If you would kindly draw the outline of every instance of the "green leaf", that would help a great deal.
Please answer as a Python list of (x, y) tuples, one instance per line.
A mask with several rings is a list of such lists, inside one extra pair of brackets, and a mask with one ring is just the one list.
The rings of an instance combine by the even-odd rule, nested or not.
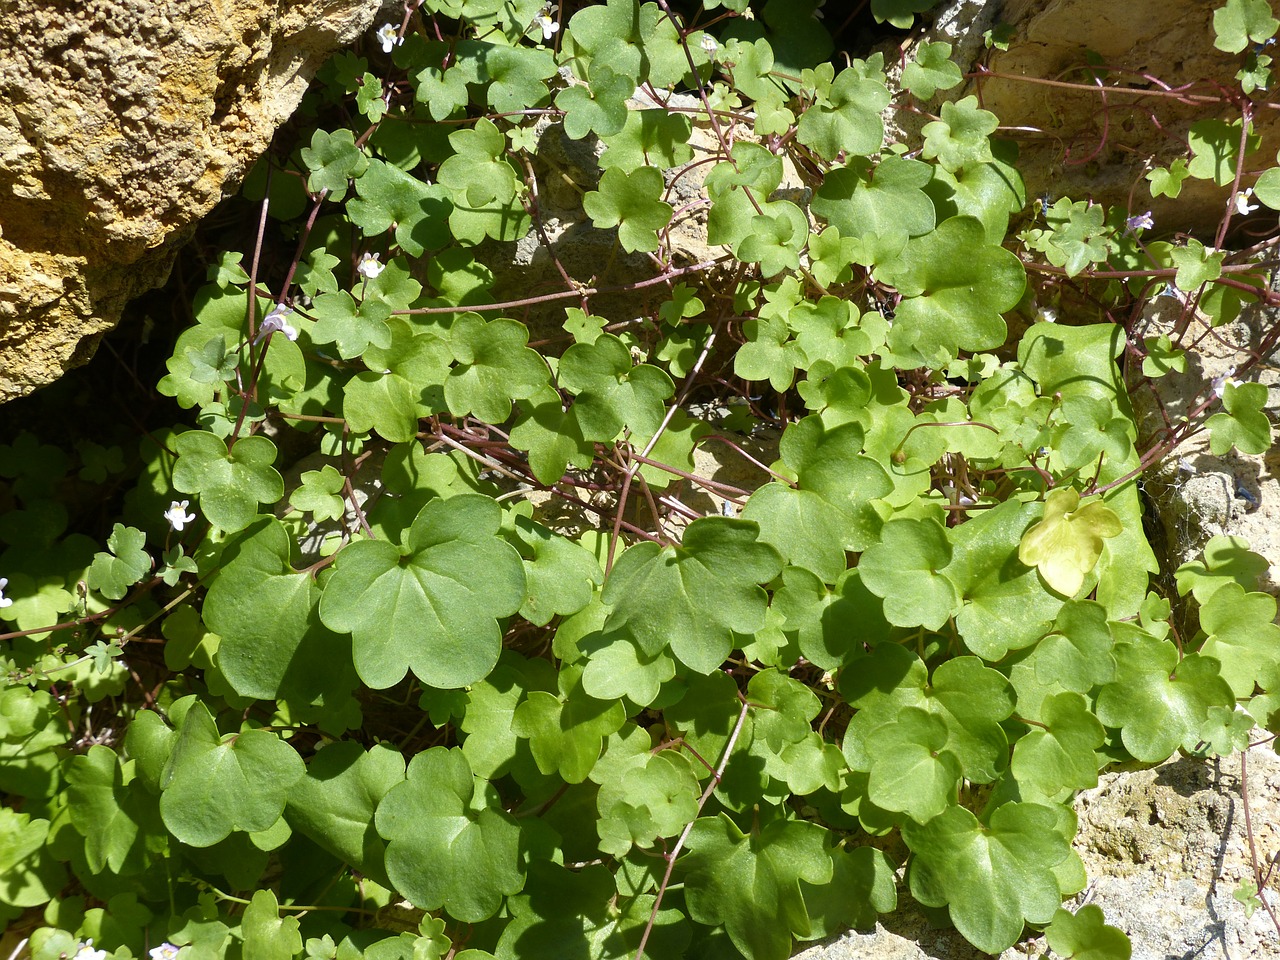
[[(6, 806), (0, 808), (0, 879), (0, 905), (18, 908), (34, 907), (51, 901), (67, 882), (65, 870), (53, 857), (46, 844), (50, 822), (44, 819), (32, 819), (29, 814), (17, 812)], [(6, 910), (4, 914), (6, 921), (15, 915)]]
[(781, 439), (779, 450), (783, 460), (798, 478), (799, 489), (811, 491), (839, 510), (845, 520), (839, 531), (831, 531), (836, 540), (846, 551), (862, 551), (877, 539), (882, 520), (870, 501), (888, 494), (893, 488), (889, 476), (875, 459), (857, 453), (863, 445), (863, 429), (858, 423), (849, 423), (828, 430), (817, 415), (812, 415), (789, 426)]
[(747, 836), (724, 814), (695, 821), (686, 841), (690, 852), (678, 863), (685, 875), (685, 897), (693, 920), (710, 925), (724, 924), (735, 948), (755, 960), (785, 960), (791, 955), (792, 935), (809, 936), (811, 926), (800, 883), (825, 884), (832, 878), (833, 864), (824, 847), (827, 831), (813, 822), (777, 819)]
[(307, 187), (312, 194), (328, 191), (328, 199), (339, 202), (345, 195), (349, 179), (361, 177), (367, 167), (368, 159), (355, 144), (355, 136), (351, 130), (343, 128), (331, 133), (318, 129), (313, 133), (309, 147), (304, 147), (299, 153), (308, 170)]
[(1132, 948), (1128, 938), (1120, 929), (1106, 924), (1102, 908), (1089, 904), (1079, 908), (1074, 914), (1064, 909), (1058, 909), (1045, 932), (1046, 940), (1053, 951), (1062, 957), (1072, 960), (1130, 960)]
[(775, 588), (772, 610), (784, 618), (783, 626), (788, 634), (797, 634), (800, 653), (813, 664), (829, 671), (833, 671), (862, 655), (865, 645), (873, 645), (888, 638), (892, 627), (885, 618), (882, 601), (868, 590), (862, 582), (857, 569), (847, 570), (836, 579), (834, 588), (829, 590), (817, 576), (804, 569), (792, 566), (783, 569), (781, 588)]
[(692, 159), (693, 153), (689, 143), (692, 127), (689, 117), (659, 109), (628, 110), (625, 125), (620, 132), (604, 139), (607, 148), (598, 162), (602, 170), (619, 169), (625, 171), (650, 166), (666, 169), (680, 167)]
[(782, 568), (781, 559), (773, 548), (758, 541), (759, 527), (750, 521), (710, 517), (691, 522), (679, 546), (662, 547), (649, 541), (629, 547), (617, 560), (604, 586), (603, 601), (610, 609), (605, 631), (620, 631), (650, 657), (668, 648), (685, 664), (700, 673), (710, 673), (722, 663), (734, 646), (734, 634), (752, 634), (764, 625), (768, 597), (759, 585), (775, 578)]
[(760, 530), (760, 540), (774, 547), (788, 564), (808, 569), (826, 583), (835, 583), (847, 566), (845, 552), (838, 541), (831, 538), (830, 533), (842, 525), (843, 519), (838, 509), (812, 491), (795, 489), (784, 483), (773, 482), (759, 488), (752, 494), (742, 511), (741, 518), (758, 523)]
[(829, 172), (816, 192), (812, 206), (813, 211), (838, 229), (841, 237), (859, 238), (901, 237), (900, 250), (907, 237), (929, 233), (936, 225), (934, 204), (923, 189), (933, 177), (932, 166), (917, 160), (889, 156), (874, 167), (863, 158), (854, 158), (849, 165)]
[(658, 368), (647, 364), (633, 366), (630, 351), (619, 338), (610, 334), (601, 334), (592, 344), (578, 343), (570, 346), (561, 359), (558, 369), (560, 386), (578, 396), (574, 406), (582, 434), (587, 441), (611, 442), (626, 427), (636, 436), (652, 436), (661, 424), (665, 413), (664, 401), (674, 393), (674, 385), (669, 377)]
[(1176, 199), (1180, 193), (1183, 180), (1191, 175), (1185, 158), (1179, 157), (1174, 160), (1168, 168), (1157, 168), (1148, 172), (1145, 177), (1151, 183), (1150, 190), (1153, 198), (1164, 196)]
[(590, 657), (583, 675), (583, 687), (591, 695), (599, 699), (618, 699), (625, 698), (634, 703), (646, 706), (652, 704), (659, 696), (662, 684), (674, 677), (676, 670), (675, 661), (664, 653), (649, 655), (642, 652), (634, 641), (623, 635), (613, 634), (607, 635), (602, 634), (583, 640), (581, 647)]
[(648, 747), (648, 737), (642, 735), (643, 745), (641, 751), (613, 760), (609, 746), (591, 778), (600, 784), (597, 805), (600, 817), (601, 849), (615, 856), (624, 856), (633, 845), (650, 849), (658, 838), (675, 836), (697, 816), (700, 789), (691, 761), (683, 754), (669, 749), (654, 754)]
[(872, 592), (885, 599), (885, 616), (894, 624), (907, 627), (920, 626), (936, 631), (961, 609), (961, 601), (955, 585), (942, 571), (951, 562), (952, 550), (945, 527), (933, 520), (895, 519), (884, 525), (879, 543), (872, 545), (863, 553), (858, 566), (863, 581)]
[(559, 393), (548, 388), (529, 400), (520, 402), (518, 414), (509, 436), (512, 447), (528, 452), (530, 468), (540, 483), (551, 485), (559, 481), (570, 464), (579, 469), (588, 469), (594, 458), (594, 445), (584, 439), (576, 408), (566, 409)]
[(564, 112), (564, 130), (572, 140), (582, 140), (592, 133), (601, 138), (613, 136), (624, 130), (627, 114), (627, 100), (634, 91), (635, 85), (631, 77), (617, 73), (604, 63), (593, 63), (591, 81), (586, 85), (574, 85), (561, 90), (556, 99), (556, 106)]
[(1039, 642), (1035, 652), (1035, 674), (1043, 683), (1055, 682), (1067, 689), (1083, 694), (1088, 693), (1096, 686), (1110, 682), (1115, 675), (1115, 661), (1112, 651), (1114, 640), (1108, 627), (1106, 610), (1102, 605), (1091, 601), (1074, 601), (1063, 605), (1051, 633)]
[(319, 470), (310, 470), (302, 472), (300, 485), (292, 492), (290, 503), (293, 509), (312, 514), (315, 522), (320, 523), (342, 517), (346, 509), (343, 497), (344, 479), (334, 466), (326, 464)]
[(777, 201), (762, 205), (763, 212), (751, 219), (747, 234), (735, 247), (735, 254), (744, 262), (760, 264), (762, 276), (772, 277), (784, 270), (795, 270), (799, 263), (799, 252), (808, 240), (808, 221), (802, 210), (794, 204), (784, 201)]
[(1227, 0), (1225, 6), (1215, 10), (1213, 16), (1213, 24), (1215, 35), (1214, 45), (1217, 49), (1230, 53), (1240, 53), (1252, 42), (1260, 44), (1274, 36), (1280, 24), (1271, 14), (1271, 9), (1266, 0)]
[(490, 783), (475, 778), (461, 750), (434, 747), (412, 758), (404, 781), (392, 787), (379, 803), (375, 819), (377, 831), (387, 841), (386, 868), (394, 887), (420, 909), (433, 911), (442, 908), (456, 920), (474, 924), (496, 914), (505, 897), (518, 893), (525, 884), (519, 851), (521, 828), (502, 808), (500, 799)]
[(671, 205), (660, 199), (666, 188), (661, 172), (653, 167), (643, 166), (629, 171), (616, 167), (606, 170), (596, 191), (587, 192), (582, 199), (583, 208), (598, 228), (617, 228), (619, 241), (627, 252), (643, 251), (652, 252), (659, 248), (658, 232), (670, 223), (673, 213)]
[(538, 626), (544, 626), (557, 616), (571, 616), (587, 606), (604, 577), (597, 559), (582, 546), (554, 533), (547, 527), (518, 514), (514, 519), (515, 533), (526, 554), (532, 554), (532, 559), (523, 559), (527, 588), (527, 597), (519, 612), (522, 617)]
[(968, 810), (954, 805), (922, 826), (909, 820), (902, 828), (903, 839), (915, 854), (909, 875), (912, 895), (925, 906), (948, 907), (952, 922), (972, 945), (994, 955), (1013, 945), (1021, 937), (1025, 922), (1043, 924), (1052, 920), (1063, 898), (1053, 870), (1070, 855), (1070, 838), (1062, 835), (1056, 810), (1034, 803), (1009, 803), (997, 808), (986, 827)]
[(304, 765), (295, 750), (274, 734), (252, 729), (222, 738), (205, 704), (197, 701), (188, 709), (182, 721), (162, 777), (163, 792), (160, 801), (160, 812), (165, 826), (180, 841), (194, 847), (208, 847), (226, 838), (232, 831), (257, 832), (268, 829), (280, 819), (290, 787), (306, 773)]
[(1233, 581), (1215, 591), (1200, 610), (1201, 628), (1209, 635), (1200, 650), (1201, 654), (1217, 659), (1221, 665), (1221, 674), (1237, 698), (1244, 699), (1254, 695), (1255, 686), (1268, 687), (1280, 664), (1280, 626), (1275, 625), (1276, 599), (1267, 593), (1249, 592)]
[(501, 241), (514, 241), (524, 236), (530, 224), (529, 216), (518, 200), (520, 185), (514, 168), (505, 157), (505, 138), (492, 121), (482, 117), (473, 127), (461, 129), (450, 135), (449, 142), (455, 153), (442, 163), (437, 172), (437, 182), (449, 190), (453, 208), (449, 215), (449, 227), (454, 239), (467, 244), (478, 244), (488, 237)]
[(1142, 366), (1143, 375), (1155, 379), (1172, 372), (1185, 373), (1187, 368), (1186, 354), (1184, 350), (1175, 348), (1167, 334), (1156, 338), (1144, 338), (1144, 344), (1146, 351)]
[[(819, 93), (815, 103), (804, 112), (797, 125), (797, 139), (827, 161), (833, 161), (842, 153), (857, 155), (874, 155), (879, 153), (884, 137), (884, 129), (880, 113), (889, 104), (891, 97), (885, 83), (869, 77), (850, 66), (839, 73), (825, 93)], [(831, 74), (833, 67), (824, 65), (817, 69)]]
[(910, 29), (914, 22), (914, 14), (923, 12), (928, 10), (937, 4), (937, 0), (872, 0), (871, 7), (873, 15), (877, 23), (888, 22), (893, 26), (899, 29)]
[[(107, 746), (93, 745), (86, 753), (72, 758), (67, 774), (67, 799), (71, 822), (85, 838), (85, 855), (90, 868), (99, 874), (108, 867), (116, 875), (134, 871), (144, 852), (138, 838), (147, 832), (139, 829), (149, 816), (154, 818), (154, 809), (148, 810), (128, 786), (119, 756)], [(131, 764), (128, 779), (132, 780)]]
[(346, 290), (331, 294), (323, 294), (316, 299), (310, 311), (317, 321), (310, 331), (311, 339), (318, 344), (336, 343), (339, 356), (344, 359), (356, 358), (370, 345), (388, 347), (391, 343), (391, 335), (386, 323), (390, 312), (375, 300), (359, 304)]
[(1241, 537), (1219, 535), (1210, 539), (1203, 551), (1203, 560), (1187, 561), (1174, 572), (1179, 597), (1191, 592), (1200, 605), (1205, 605), (1216, 591), (1227, 584), (1235, 583), (1248, 591), (1255, 587), (1258, 579), (1269, 567), (1267, 559), (1249, 550), (1247, 541)]
[(974, 163), (981, 163), (993, 159), (989, 137), (998, 128), (999, 120), (995, 115), (979, 107), (977, 97), (969, 96), (957, 102), (944, 102), (941, 107), (941, 119), (927, 124), (922, 129), (924, 144), (921, 155), (926, 159), (937, 158), (940, 165), (951, 173)]
[(1043, 518), (1023, 535), (1018, 554), (1019, 560), (1028, 566), (1035, 566), (1048, 585), (1063, 596), (1072, 597), (1081, 589), (1086, 575), (1094, 569), (1102, 552), (1104, 539), (1117, 536), (1123, 531), (1119, 517), (1100, 500), (1095, 500), (1081, 507), (1079, 493), (1070, 487), (1059, 487), (1051, 491), (1046, 498)]
[[(508, 901), (510, 919), (505, 921), (494, 953), (499, 960), (562, 960), (569, 957), (582, 958), (662, 960), (685, 955), (691, 928), (681, 909), (665, 907), (654, 913), (657, 898), (652, 893), (618, 896), (623, 879), (616, 886), (607, 866), (599, 863), (571, 869), (546, 861), (531, 862), (526, 891)], [(491, 955), (465, 950), (457, 960), (483, 960)], [(641, 938), (647, 935), (645, 950), (639, 953)]]
[[(545, 774), (558, 774), (566, 783), (580, 783), (584, 781), (599, 757), (604, 740), (621, 728), (626, 719), (626, 712), (620, 700), (599, 701), (582, 691), (579, 679), (571, 682), (560, 696), (541, 691), (532, 691), (516, 709), (512, 719), (512, 732), (530, 741), (530, 748), (540, 771)], [(562, 688), (566, 672), (577, 668), (563, 668)]]
[(922, 823), (941, 814), (954, 803), (961, 776), (960, 764), (954, 754), (946, 750), (949, 734), (945, 721), (940, 717), (915, 707), (907, 707), (899, 712), (893, 723), (881, 724), (867, 737), (866, 747), (872, 758), (869, 771), (868, 795), (873, 803), (886, 810), (905, 812), (914, 821)]
[(1132, 641), (1117, 644), (1115, 648), (1117, 667), (1114, 681), (1104, 686), (1097, 699), (1096, 714), (1107, 727), (1120, 728), (1124, 747), (1138, 760), (1151, 763), (1162, 762), (1181, 746), (1193, 747), (1199, 738), (1198, 733), (1212, 706), (1232, 707), (1235, 695), (1219, 673), (1219, 661), (1197, 654), (1189, 654), (1179, 662), (1177, 649), (1171, 642), (1140, 636)]
[(898, 904), (894, 865), (881, 850), (865, 846), (851, 848), (839, 847), (829, 851), (833, 861), (832, 879), (821, 886), (815, 886), (802, 879), (800, 885), (811, 924), (810, 933), (800, 939), (810, 940), (824, 939), (850, 929), (866, 930), (875, 926), (878, 915), (893, 912)]
[(1025, 271), (1015, 254), (988, 242), (982, 222), (963, 215), (946, 220), (930, 233), (909, 240), (900, 257), (877, 269), (877, 278), (897, 288), (905, 299), (898, 305), (889, 342), (894, 351), (937, 365), (955, 357), (960, 350), (977, 351), (990, 349), (1003, 344), (1007, 330), (1000, 314), (1012, 308), (1021, 298), (1025, 285)]
[(1252, 382), (1239, 384), (1228, 383), (1224, 385), (1222, 397), (1224, 411), (1211, 416), (1206, 423), (1210, 436), (1210, 450), (1216, 456), (1222, 456), (1234, 447), (1243, 454), (1256, 455), (1265, 453), (1271, 447), (1271, 423), (1264, 411), (1268, 398), (1268, 390), (1263, 384)]
[(1254, 196), (1268, 207), (1274, 210), (1280, 210), (1280, 167), (1271, 167), (1263, 172), (1254, 185)]
[(874, 758), (866, 743), (881, 725), (892, 724), (897, 713), (906, 708), (917, 708), (942, 718), (949, 734), (945, 748), (959, 760), (964, 778), (976, 782), (994, 782), (1008, 763), (1008, 741), (999, 723), (1012, 713), (1014, 705), (1012, 690), (1006, 677), (986, 667), (975, 657), (962, 657), (947, 661), (937, 668), (930, 683), (924, 665), (915, 654), (895, 644), (879, 644), (868, 659), (859, 661), (857, 677), (847, 670), (841, 679), (841, 688), (849, 703), (858, 709), (846, 732), (843, 750), (854, 770), (868, 770)]
[[(1217, 186), (1225, 186), (1233, 182), (1235, 178), (1241, 140), (1241, 121), (1229, 122), (1214, 118), (1195, 122), (1189, 127), (1188, 142), (1193, 154), (1187, 169), (1189, 175), (1198, 179), (1212, 179)], [(1245, 151), (1246, 155), (1256, 150), (1260, 141), (1257, 133), (1251, 132), (1246, 136)]]
[(744, 379), (752, 381), (768, 380), (775, 391), (781, 392), (790, 388), (793, 382), (795, 369), (804, 362), (799, 346), (790, 340), (791, 332), (782, 318), (771, 317), (766, 319), (750, 318), (743, 324), (743, 332), (747, 340), (737, 351), (734, 357), (734, 373)]
[(440, 185), (429, 185), (386, 162), (376, 159), (369, 161), (368, 168), (356, 183), (357, 198), (349, 201), (345, 208), (352, 223), (371, 238), (392, 228), (395, 241), (403, 251), (413, 257), (420, 257), (427, 250), (437, 250), (447, 246), (451, 239), (445, 225), (450, 209), (448, 188)]
[(303, 942), (299, 932), (300, 920), (293, 916), (283, 917), (279, 916), (279, 904), (273, 891), (260, 889), (254, 895), (242, 918), (243, 960), (289, 960), (302, 951)]
[(950, 60), (952, 45), (945, 42), (922, 42), (917, 47), (914, 60), (907, 64), (902, 73), (902, 85), (915, 96), (924, 100), (931, 99), (938, 90), (948, 90), (962, 82), (963, 76), (959, 66)]
[(432, 409), (418, 399), (420, 392), (409, 379), (388, 372), (366, 371), (357, 374), (344, 385), (342, 411), (350, 430), (360, 434), (375, 431), (386, 440), (399, 443), (407, 442), (416, 437), (419, 419), (430, 414)]
[(1221, 251), (1210, 254), (1199, 240), (1189, 238), (1185, 247), (1175, 247), (1171, 249), (1170, 256), (1177, 269), (1175, 284), (1179, 290), (1189, 293), (1195, 292), (1201, 285), (1217, 279), (1220, 275), (1225, 252)]
[(353, 635), (354, 660), (361, 679), (375, 690), (393, 686), (410, 670), (424, 683), (444, 689), (466, 686), (485, 677), (497, 661), (502, 644), (497, 620), (515, 613), (525, 600), (525, 575), (519, 554), (498, 536), (502, 511), (491, 498), (471, 494), (429, 501), (417, 514), (400, 548), (384, 540), (355, 541), (340, 552), (319, 604), (320, 619), (331, 629)]
[(545, 362), (539, 354), (526, 346), (529, 334), (525, 325), (506, 318), (485, 321), (476, 314), (468, 313), (457, 318), (450, 331), (450, 343), (456, 363), (445, 383), (445, 398), (450, 412), (455, 416), (472, 415), (488, 423), (500, 424), (511, 415), (511, 400), (531, 398), (549, 384), (550, 376)]
[(110, 599), (117, 600), (125, 597), (129, 587), (143, 579), (150, 572), (152, 565), (151, 559), (144, 549), (146, 536), (141, 530), (116, 523), (107, 542), (110, 553), (100, 552), (95, 555), (87, 575), (87, 583), (90, 589), (97, 590)]
[(384, 867), (385, 844), (374, 828), (375, 811), (385, 795), (405, 778), (405, 762), (399, 752), (386, 745), (375, 745), (366, 752), (361, 745), (353, 741), (340, 741), (326, 746), (309, 763), (305, 777), (295, 783), (289, 793), (285, 815), (290, 827), (311, 839), (339, 859), (379, 883), (388, 883)]
[[(979, 513), (947, 533), (952, 545), (952, 559), (943, 574), (954, 584), (963, 604), (955, 622), (966, 647), (988, 661), (1001, 660), (1010, 649), (1023, 649), (1042, 638), (1061, 606), (1061, 600), (1045, 589), (1035, 570), (1018, 560), (1019, 543), (1035, 508), (1012, 500)], [(970, 435), (987, 431), (969, 430)]]
[(219, 335), (203, 343), (202, 347), (188, 347), (184, 352), (190, 366), (190, 378), (198, 383), (221, 386), (223, 382), (233, 378), (238, 364), (238, 352), (226, 350), (225, 335)]
[(207, 593), (203, 613), (207, 626), (222, 637), (218, 650), (219, 666), (232, 687), (243, 696), (294, 701), (296, 707), (314, 704), (334, 712), (356, 685), (348, 641), (324, 628), (316, 614), (321, 592), (309, 572), (296, 572), (291, 565), (292, 537), (275, 517), (261, 517), (224, 549), (221, 559), (223, 567)]
[(1084, 201), (1073, 202), (1065, 196), (1042, 212), (1049, 229), (1029, 229), (1023, 235), (1029, 247), (1043, 253), (1052, 265), (1064, 268), (1068, 277), (1073, 277), (1092, 264), (1105, 261), (1114, 244), (1108, 242), (1112, 230), (1106, 223), (1106, 210), (1103, 206)]
[(242, 437), (229, 452), (223, 440), (209, 433), (193, 430), (180, 434), (173, 442), (178, 458), (173, 468), (172, 480), (174, 488), (184, 493), (198, 495), (201, 509), (207, 519), (229, 534), (247, 527), (257, 514), (259, 503), (276, 503), (283, 495), (283, 479), (273, 467), (277, 452), (274, 444), (264, 436)]
[(1048, 800), (1061, 799), (1071, 792), (1096, 786), (1099, 760), (1095, 752), (1104, 742), (1105, 732), (1081, 694), (1067, 692), (1048, 697), (1043, 701), (1039, 715), (1043, 727), (1033, 727), (1016, 742), (1011, 762), (1011, 769), (1025, 796), (1038, 795)]
[(493, 44), (484, 46), (483, 65), (491, 80), (486, 91), (487, 102), (499, 113), (510, 113), (538, 106), (548, 97), (548, 89), (544, 81), (556, 75), (556, 60), (549, 51), (522, 46), (507, 46)]

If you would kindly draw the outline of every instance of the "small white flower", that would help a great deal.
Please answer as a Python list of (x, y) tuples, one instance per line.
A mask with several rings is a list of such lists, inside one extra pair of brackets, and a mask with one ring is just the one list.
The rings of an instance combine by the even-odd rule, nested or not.
[(286, 322), (286, 318), (292, 313), (292, 309), (281, 304), (276, 306), (263, 320), (254, 339), (255, 346), (261, 342), (271, 333), (280, 332), (290, 341), (297, 341), (298, 331)]
[(13, 599), (4, 597), (3, 592), (9, 583), (8, 578), (0, 578), (0, 608), (4, 608), (13, 605)]
[(196, 520), (195, 514), (186, 515), (186, 510), (189, 505), (189, 500), (173, 501), (168, 509), (164, 512), (164, 517), (175, 531), (181, 532), (186, 524)]
[(149, 951), (150, 960), (173, 960), (179, 952), (180, 948), (168, 942), (165, 942), (154, 948)]
[(1057, 312), (1053, 307), (1037, 306), (1037, 322), (1052, 323), (1057, 323)]
[(1253, 194), (1253, 188), (1249, 187), (1242, 191), (1238, 191), (1234, 196), (1234, 203), (1237, 214), (1241, 216), (1246, 216), (1259, 209), (1259, 205), (1247, 203)]
[(718, 51), (718, 44), (714, 37), (709, 34), (704, 33), (700, 41), (701, 48), (705, 51), (708, 56), (714, 60)]
[(383, 52), (389, 54), (395, 46), (403, 44), (403, 38), (397, 36), (397, 30), (393, 24), (387, 23), (378, 28), (375, 35), (378, 40), (381, 44)]
[(1211, 382), (1213, 395), (1219, 399), (1223, 398), (1227, 386), (1237, 387), (1240, 385), (1238, 381), (1234, 379), (1234, 367), (1222, 375), (1213, 379)]
[(384, 268), (384, 265), (380, 263), (380, 254), (374, 253), (363, 253), (356, 269), (359, 274), (367, 279), (376, 279)]
[(89, 939), (80, 947), (72, 960), (107, 960), (109, 955), (107, 951), (94, 948), (92, 939)]
[(543, 37), (543, 42), (549, 42), (560, 29), (560, 24), (548, 16), (548, 12), (544, 7), (544, 11), (534, 18), (533, 25), (540, 29)]
[(1126, 219), (1126, 232), (1131, 234), (1141, 229), (1152, 229), (1154, 224), (1150, 210), (1143, 213)]

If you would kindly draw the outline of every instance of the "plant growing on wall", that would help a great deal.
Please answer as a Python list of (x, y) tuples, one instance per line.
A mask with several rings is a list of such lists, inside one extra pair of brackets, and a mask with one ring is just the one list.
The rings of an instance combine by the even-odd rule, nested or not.
[[(0, 695), (0, 918), (43, 917), (28, 944), (33, 956), (344, 958), (743, 957), (770, 960), (894, 909), (901, 889), (991, 953), (1041, 928), (1058, 957), (1125, 958), (1130, 946), (1096, 907), (1062, 908), (1086, 884), (1069, 800), (1111, 763), (1240, 750), (1255, 723), (1275, 729), (1280, 657), (1274, 600), (1253, 590), (1264, 563), (1241, 542), (1222, 539), (1177, 573), (1177, 597), (1156, 590), (1137, 481), (1192, 433), (1209, 430), (1214, 451), (1262, 452), (1272, 442), (1264, 389), (1243, 368), (1150, 442), (1138, 438), (1128, 394), (1181, 365), (1202, 331), (1265, 299), (1265, 244), (1234, 257), (1128, 212), (1065, 198), (1028, 207), (1012, 147), (974, 96), (943, 104), (915, 149), (885, 140), (884, 110), (908, 110), (963, 80), (946, 44), (918, 44), (892, 94), (881, 55), (833, 66), (833, 41), (812, 0), (714, 0), (675, 12), (665, 0), (552, 7), (535, 0), (426, 0), (326, 67), (297, 144), (266, 157), (246, 189), (262, 201), (257, 245), (214, 262), (157, 388), (192, 416), (143, 441), (143, 470), (104, 546), (73, 532), (58, 495), (75, 462), (84, 481), (124, 467), (95, 444), (68, 455), (24, 433), (0, 457), (10, 511), (0, 524), (6, 683)], [(1280, 207), (1280, 175), (1249, 154), (1252, 95), (1264, 89), (1275, 21), (1251, 0), (1230, 0), (1215, 16), (1218, 49), (1241, 58), (1240, 119), (1194, 130), (1187, 162), (1152, 171), (1152, 193), (1197, 176), (1231, 187), (1219, 247), (1237, 204)], [(1027, 322), (1068, 286), (1122, 317), (1162, 290), (1185, 305), (1187, 324), (1153, 337), (1137, 322)], [(874, 0), (876, 17), (906, 28), (930, 2)], [(516, 250), (531, 272), (505, 299), (493, 265)], [(1199, 608), (1199, 633), (1180, 636), (1172, 605), (1188, 595)], [(602, 244), (575, 261), (566, 236)], [(713, 450), (734, 480), (708, 469)]]

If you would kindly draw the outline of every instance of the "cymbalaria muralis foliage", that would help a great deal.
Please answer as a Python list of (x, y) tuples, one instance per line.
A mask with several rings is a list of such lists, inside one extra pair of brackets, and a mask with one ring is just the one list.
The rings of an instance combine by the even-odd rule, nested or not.
[[(14, 508), (0, 521), (0, 657), (0, 921), (27, 924), (32, 956), (319, 958), (744, 958), (770, 960), (894, 909), (902, 889), (991, 953), (1045, 928), (1054, 954), (1124, 960), (1130, 944), (1093, 906), (1062, 909), (1086, 884), (1070, 801), (1110, 764), (1240, 750), (1255, 724), (1279, 730), (1280, 636), (1273, 599), (1253, 590), (1265, 563), (1237, 539), (1218, 538), (1163, 596), (1142, 522), (1139, 479), (1192, 433), (1208, 430), (1214, 453), (1268, 449), (1267, 391), (1242, 366), (1153, 438), (1139, 439), (1127, 393), (1186, 365), (1199, 332), (1266, 298), (1265, 242), (1234, 255), (1220, 250), (1231, 218), (1280, 205), (1280, 175), (1248, 135), (1277, 24), (1259, 0), (1229, 0), (1213, 17), (1220, 56), (1241, 60), (1240, 84), (1214, 120), (1193, 126), (1186, 158), (1150, 172), (1128, 210), (1068, 197), (1029, 202), (998, 119), (968, 95), (927, 116), (918, 150), (888, 139), (884, 118), (962, 83), (946, 44), (917, 44), (892, 93), (881, 55), (846, 61), (812, 1), (594, 2), (424, 0), (325, 67), (290, 146), (266, 156), (248, 185), (279, 242), (219, 256), (157, 388), (191, 415), (143, 440), (140, 476), (100, 544), (70, 529), (58, 492), (78, 464), (84, 482), (122, 472), (121, 452), (83, 443), (71, 454), (24, 432), (0, 452), (0, 489)], [(1223, 187), (1223, 227), (1212, 244), (1175, 233), (1143, 210), (1146, 194), (1175, 196), (1188, 177)], [(568, 231), (604, 240), (596, 263), (564, 262), (552, 197), (582, 211)], [(549, 267), (503, 300), (494, 266), (517, 248)], [(1152, 334), (1139, 308), (1164, 292), (1177, 298), (1187, 323)], [(928, 0), (872, 0), (877, 18), (908, 29)], [(1201, 632), (1180, 636), (1170, 610), (1195, 602)], [(1094, 64), (1089, 83), (1121, 83)]]

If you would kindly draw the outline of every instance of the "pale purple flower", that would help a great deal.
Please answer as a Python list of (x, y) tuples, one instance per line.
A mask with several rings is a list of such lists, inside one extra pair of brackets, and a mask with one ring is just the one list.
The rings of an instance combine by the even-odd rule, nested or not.
[(5, 608), (12, 605), (14, 601), (10, 598), (6, 598), (3, 593), (9, 582), (8, 578), (0, 578), (0, 608)]
[(1135, 233), (1139, 230), (1152, 229), (1154, 224), (1150, 210), (1126, 219), (1125, 223), (1126, 227), (1126, 233), (1131, 234)]
[(1235, 193), (1233, 200), (1237, 214), (1241, 216), (1246, 216), (1259, 209), (1259, 204), (1251, 204), (1247, 202), (1253, 195), (1253, 188), (1251, 187)]
[(704, 33), (700, 41), (700, 46), (708, 56), (714, 60), (718, 51), (718, 44), (715, 38), (709, 34)]
[(151, 960), (173, 960), (178, 955), (180, 948), (168, 942), (165, 942), (150, 950), (149, 953)]
[(196, 520), (195, 514), (185, 514), (189, 504), (189, 500), (173, 501), (164, 514), (164, 518), (168, 521), (173, 530), (181, 532), (186, 524)]
[(74, 955), (73, 960), (107, 960), (109, 955), (107, 951), (94, 948), (92, 939), (88, 939), (84, 944), (80, 946), (76, 954)]
[(544, 42), (550, 42), (555, 34), (560, 30), (560, 24), (548, 15), (548, 9), (544, 8), (543, 12), (538, 15), (534, 18), (533, 25), (540, 29)]
[(292, 309), (281, 304), (276, 306), (263, 320), (254, 339), (254, 345), (260, 344), (270, 333), (281, 332), (289, 341), (296, 341), (298, 334), (297, 330), (286, 322), (286, 318), (292, 314)]
[(1215, 397), (1222, 400), (1227, 386), (1237, 387), (1240, 385), (1238, 381), (1234, 379), (1235, 368), (1231, 368), (1222, 375), (1211, 380), (1212, 391)]
[(356, 268), (358, 274), (367, 279), (374, 279), (379, 276), (385, 266), (380, 262), (380, 253), (366, 253), (362, 254), (360, 261), (359, 261)]
[(394, 25), (390, 23), (387, 23), (378, 28), (375, 35), (382, 47), (383, 52), (389, 54), (395, 46), (403, 44), (403, 38), (397, 36), (397, 31)]

